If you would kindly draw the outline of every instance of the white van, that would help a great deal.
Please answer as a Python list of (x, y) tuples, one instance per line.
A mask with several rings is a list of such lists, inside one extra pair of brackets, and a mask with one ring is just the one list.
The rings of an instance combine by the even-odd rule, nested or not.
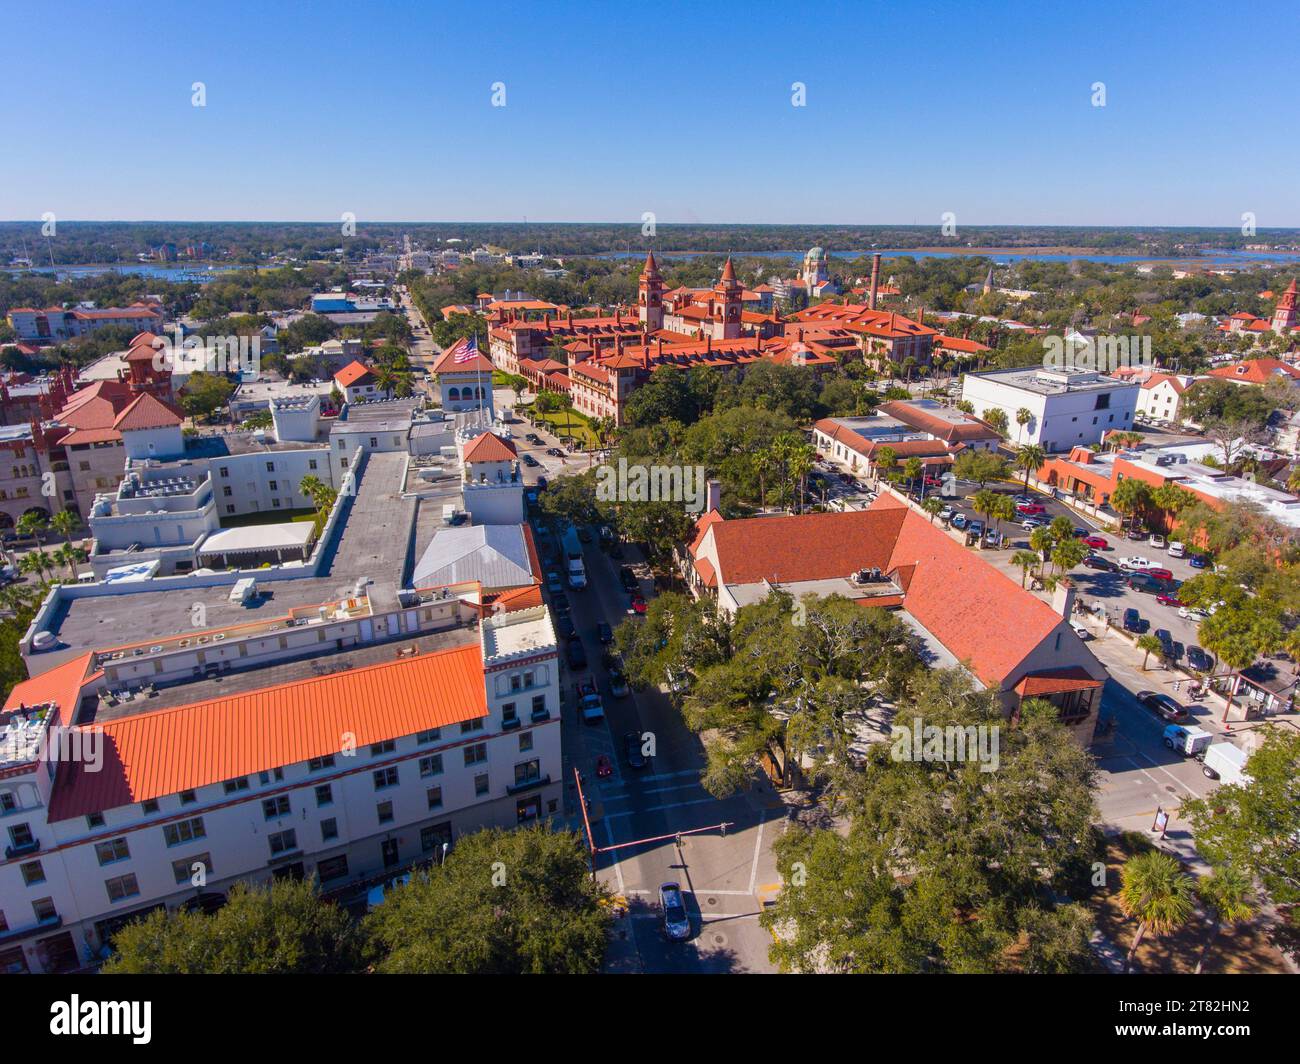
[(1203, 774), (1212, 780), (1220, 780), (1225, 784), (1250, 783), (1250, 777), (1245, 774), (1244, 768), (1249, 756), (1242, 750), (1226, 741), (1211, 745), (1205, 751), (1202, 763)]

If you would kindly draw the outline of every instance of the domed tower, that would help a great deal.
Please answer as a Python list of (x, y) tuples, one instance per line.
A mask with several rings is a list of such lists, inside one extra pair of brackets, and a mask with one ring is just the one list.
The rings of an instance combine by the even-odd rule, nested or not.
[(718, 308), (713, 321), (713, 339), (732, 339), (739, 338), (741, 334), (741, 314), (743, 289), (736, 277), (731, 258), (727, 258), (720, 280), (713, 288)]
[(1275, 333), (1284, 334), (1297, 327), (1297, 282), (1294, 278), (1289, 286), (1280, 298), (1274, 312), (1272, 323), (1272, 329)]
[(814, 246), (808, 250), (804, 258), (802, 277), (806, 289), (810, 295), (814, 287), (818, 284), (829, 280), (829, 266), (827, 252), (821, 246)]
[(638, 284), (638, 311), (639, 317), (646, 331), (651, 332), (660, 330), (663, 326), (663, 301), (664, 283), (652, 251), (649, 251)]

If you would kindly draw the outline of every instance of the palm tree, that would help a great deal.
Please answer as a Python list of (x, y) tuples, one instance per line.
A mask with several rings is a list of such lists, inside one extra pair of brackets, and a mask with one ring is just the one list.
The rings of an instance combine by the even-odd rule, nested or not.
[(945, 506), (941, 498), (931, 495), (925, 499), (921, 504), (924, 511), (930, 515), (932, 525), (935, 519)]
[(1058, 540), (1053, 548), (1051, 558), (1058, 571), (1063, 574), (1078, 566), (1088, 554), (1089, 550), (1080, 539), (1071, 537)]
[(31, 510), (21, 515), (16, 523), (16, 531), (19, 536), (26, 536), (31, 538), (33, 548), (39, 545), (39, 532), (46, 528), (49, 519), (47, 514), (41, 510)]
[(1017, 424), (1022, 431), (1027, 424), (1033, 420), (1033, 413), (1028, 409), (1023, 407), (1018, 409), (1015, 418)]
[(47, 583), (44, 575), (48, 565), (48, 557), (39, 548), (28, 552), (19, 559), (18, 566), (19, 571), (25, 574), (35, 576), (43, 586)]
[(904, 474), (907, 478), (908, 482), (908, 493), (914, 492), (916, 481), (924, 475), (924, 465), (918, 457), (913, 457), (908, 459), (904, 466)]
[(1144, 651), (1142, 671), (1147, 671), (1151, 653), (1163, 653), (1164, 643), (1153, 634), (1148, 633), (1140, 635), (1136, 641), (1136, 647)]
[(1029, 573), (1032, 569), (1040, 564), (1042, 560), (1040, 555), (1030, 550), (1017, 550), (1011, 557), (1011, 563), (1022, 568), (1022, 588), (1026, 586)]
[(77, 575), (76, 565), (86, 559), (87, 555), (86, 551), (70, 543), (65, 543), (57, 548), (52, 554), (53, 560), (67, 567), (71, 578), (75, 580)]
[(810, 444), (799, 442), (791, 447), (787, 462), (790, 477), (792, 481), (797, 481), (798, 489), (798, 508), (797, 512), (802, 513), (807, 477), (813, 468), (816, 455), (815, 448)]
[(773, 453), (770, 449), (764, 449), (754, 453), (751, 460), (754, 470), (759, 480), (760, 496), (759, 502), (760, 510), (765, 509), (766, 503), (766, 477), (774, 470), (776, 463)]
[(994, 496), (996, 500), (991, 510), (991, 515), (998, 523), (999, 536), (1003, 534), (1003, 522), (1014, 520), (1016, 513), (1015, 502), (1010, 496), (998, 493)]
[(1125, 519), (1126, 526), (1132, 517), (1145, 510), (1150, 501), (1150, 487), (1144, 482), (1132, 477), (1127, 477), (1119, 482), (1110, 496), (1110, 506)]
[(1138, 920), (1138, 927), (1125, 962), (1125, 973), (1131, 970), (1133, 958), (1146, 932), (1161, 934), (1180, 926), (1188, 920), (1193, 911), (1194, 888), (1192, 878), (1185, 873), (1175, 857), (1154, 849), (1129, 858), (1122, 869), (1122, 884), (1118, 898), (1121, 909), (1128, 916)]
[(1040, 563), (1039, 579), (1043, 578), (1043, 570), (1050, 552), (1055, 544), (1055, 540), (1050, 529), (1043, 525), (1032, 530), (1030, 537), (1030, 547), (1036, 553)]
[(54, 514), (50, 522), (51, 527), (59, 534), (64, 537), (66, 543), (70, 544), (72, 535), (80, 526), (80, 521), (76, 514), (66, 508)]
[(893, 447), (883, 446), (878, 449), (875, 455), (875, 475), (878, 482), (885, 473), (893, 468), (897, 460), (897, 452)]
[(1197, 890), (1202, 902), (1212, 915), (1211, 931), (1206, 938), (1193, 974), (1201, 974), (1207, 957), (1224, 924), (1231, 925), (1251, 919), (1256, 914), (1251, 877), (1236, 866), (1225, 865), (1215, 869), (1211, 875), (1198, 883)]
[(1027, 493), (1029, 489), (1029, 480), (1031, 473), (1035, 473), (1046, 462), (1046, 453), (1041, 446), (1034, 444), (1027, 444), (1019, 448), (1014, 463), (1015, 468), (1025, 473), (1024, 487)]

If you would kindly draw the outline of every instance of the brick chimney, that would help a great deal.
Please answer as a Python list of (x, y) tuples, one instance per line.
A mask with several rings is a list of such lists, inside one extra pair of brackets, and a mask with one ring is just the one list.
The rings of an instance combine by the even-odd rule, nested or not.
[(712, 479), (706, 483), (706, 513), (720, 509), (722, 485), (720, 480)]
[(1059, 580), (1053, 592), (1052, 608), (1068, 621), (1072, 618), (1076, 591), (1073, 582), (1064, 578)]
[(868, 309), (876, 310), (879, 280), (879, 276), (881, 261), (881, 254), (877, 252), (873, 254), (872, 261), (872, 269), (870, 281)]

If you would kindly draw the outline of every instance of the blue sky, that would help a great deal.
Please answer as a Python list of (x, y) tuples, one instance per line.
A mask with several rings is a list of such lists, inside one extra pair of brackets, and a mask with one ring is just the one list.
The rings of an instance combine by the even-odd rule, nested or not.
[[(9, 5), (0, 128), (8, 159), (0, 185), (0, 218), (121, 219), (323, 220), (351, 211), (361, 220), (638, 221), (646, 210), (663, 222), (938, 223), (948, 210), (962, 223), (1239, 226), (1242, 212), (1254, 211), (1260, 226), (1300, 226), (1300, 140), (1294, 104), (1297, 72), (1294, 5), (1281, 3), (908, 3), (745, 4), (225, 2), (205, 3), (57, 3)], [(206, 83), (207, 107), (190, 106), (194, 81)], [(491, 107), (491, 85), (506, 84), (506, 107)], [(806, 107), (791, 106), (791, 85), (806, 84)], [(1106, 85), (1106, 107), (1091, 106), (1092, 84)]]

